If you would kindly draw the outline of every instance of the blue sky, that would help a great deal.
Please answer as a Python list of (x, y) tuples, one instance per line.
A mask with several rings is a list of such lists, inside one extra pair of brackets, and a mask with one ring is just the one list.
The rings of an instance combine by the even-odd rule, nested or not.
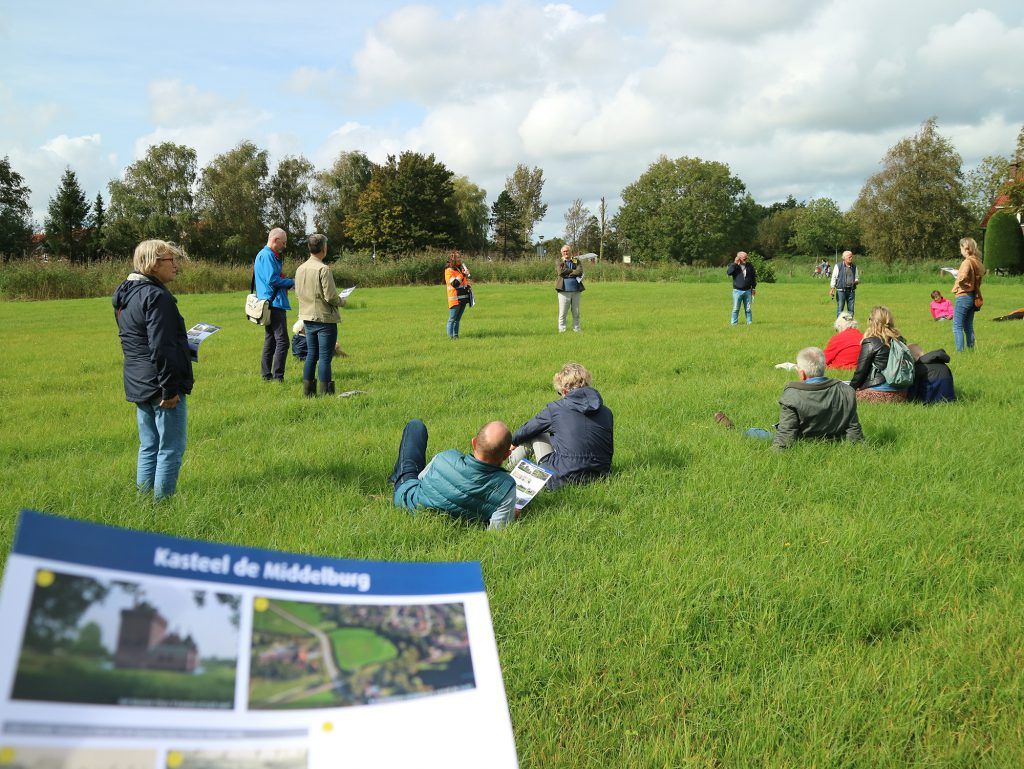
[(983, 3), (952, 0), (905, 4), (879, 0), (641, 0), (550, 4), (520, 0), (473, 2), (182, 2), (176, 4), (5, 0), (0, 6), (0, 148), (33, 189), (32, 205), (40, 220), (66, 164), (74, 168), (90, 198), (156, 141), (174, 140), (197, 148), (201, 165), (246, 138), (269, 150), (273, 160), (300, 152), (323, 168), (342, 150), (363, 149), (374, 161), (406, 148), (433, 154), (486, 189), (492, 201), (518, 161), (544, 168), (549, 213), (538, 234), (560, 235), (564, 211), (576, 197), (592, 208), (603, 195), (614, 209), (620, 192), (661, 154), (726, 161), (759, 201), (829, 196), (848, 206), (891, 145), (933, 114), (970, 167), (987, 154), (1010, 154), (1024, 115), (1024, 4), (1000, 0)]

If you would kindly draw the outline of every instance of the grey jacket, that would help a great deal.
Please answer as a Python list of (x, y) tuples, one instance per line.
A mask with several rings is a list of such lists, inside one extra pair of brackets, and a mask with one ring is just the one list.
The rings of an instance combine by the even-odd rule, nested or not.
[(825, 379), (819, 382), (799, 381), (787, 383), (779, 400), (780, 416), (773, 442), (773, 448), (786, 448), (798, 439), (809, 438), (858, 442), (864, 438), (857, 416), (855, 390), (845, 382), (833, 379)]

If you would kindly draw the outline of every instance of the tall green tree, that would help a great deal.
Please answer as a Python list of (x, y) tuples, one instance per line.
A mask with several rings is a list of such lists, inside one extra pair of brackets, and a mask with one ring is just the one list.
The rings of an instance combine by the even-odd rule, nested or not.
[(756, 228), (754, 240), (756, 249), (761, 253), (770, 258), (783, 254), (793, 253), (793, 239), (795, 232), (794, 222), (801, 211), (801, 207), (782, 207), (770, 213), (760, 220)]
[(288, 248), (294, 255), (301, 258), (304, 252), (302, 238), (307, 232), (305, 206), (312, 198), (310, 186), (314, 179), (315, 169), (312, 163), (302, 156), (286, 156), (279, 162), (276, 170), (267, 183), (268, 203), (267, 227), (281, 227), (289, 233)]
[(982, 222), (1009, 176), (1010, 159), (997, 155), (985, 156), (978, 166), (965, 173), (965, 201), (969, 214), (969, 224), (976, 237), (980, 236)]
[(23, 177), (11, 167), (8, 155), (0, 159), (0, 255), (18, 256), (25, 255), (31, 246), (32, 230), (32, 220), (29, 199), (31, 191), (24, 183)]
[(909, 260), (931, 258), (954, 251), (967, 225), (969, 214), (964, 202), (964, 189), (960, 155), (954, 149), (951, 142), (940, 134), (934, 117), (925, 121), (916, 135), (900, 141), (889, 150), (882, 162), (883, 168), (867, 180), (854, 206), (856, 218), (860, 225), (863, 240), (870, 252), (888, 262), (896, 259)]
[(85, 229), (86, 221), (90, 208), (76, 175), (70, 167), (66, 167), (59, 186), (54, 196), (50, 198), (47, 215), (44, 226), (47, 238), (47, 248), (55, 255), (65, 256), (73, 262), (83, 261), (87, 258), (88, 244), (88, 234)]
[(199, 189), (199, 197), (205, 250), (209, 258), (227, 261), (240, 262), (251, 260), (266, 241), (268, 229), (268, 154), (249, 141), (242, 141), (235, 148), (217, 156), (203, 169)]
[(98, 192), (92, 205), (92, 209), (88, 219), (89, 234), (88, 247), (89, 257), (93, 259), (101, 258), (104, 254), (105, 231), (106, 215), (102, 194)]
[(501, 249), (502, 256), (506, 258), (510, 255), (520, 255), (525, 246), (521, 233), (521, 215), (513, 197), (506, 188), (500, 193), (491, 208), (491, 218), (490, 222), (496, 246)]
[(148, 148), (144, 157), (132, 163), (125, 171), (122, 179), (111, 181), (108, 186), (110, 198), (106, 219), (105, 249), (112, 254), (129, 255), (141, 240), (155, 238), (179, 242), (190, 251), (196, 251), (196, 200), (197, 158), (195, 150), (190, 147), (170, 142), (165, 142)]
[(369, 185), (360, 197), (355, 214), (349, 221), (348, 232), (357, 245), (368, 246), (375, 242), (376, 248), (396, 256), (424, 248), (443, 248), (453, 246), (459, 230), (459, 220), (453, 199), (452, 172), (432, 154), (428, 155), (407, 151), (398, 157), (390, 156), (384, 164), (373, 168)]
[(453, 177), (453, 202), (459, 222), (459, 228), (455, 244), (461, 249), (468, 252), (478, 252), (486, 249), (489, 218), (489, 209), (486, 202), (486, 191), (464, 176)]
[(809, 200), (803, 207), (791, 210), (797, 211), (793, 220), (793, 243), (798, 253), (810, 256), (830, 255), (835, 256), (838, 251), (846, 248), (849, 239), (847, 222), (843, 213), (836, 202), (828, 197)]
[(511, 196), (520, 214), (519, 239), (524, 245), (532, 242), (533, 230), (536, 224), (543, 219), (547, 212), (548, 206), (542, 200), (544, 182), (543, 171), (539, 166), (531, 168), (525, 164), (520, 163), (506, 180), (505, 189)]
[(349, 151), (340, 154), (329, 169), (318, 175), (313, 187), (314, 221), (317, 231), (327, 236), (331, 250), (354, 247), (354, 242), (347, 229), (347, 222), (356, 212), (360, 196), (367, 187), (371, 178), (373, 164), (363, 152)]
[(578, 253), (583, 232), (591, 215), (590, 210), (583, 203), (581, 199), (575, 199), (564, 215), (565, 227), (565, 241), (570, 244), (574, 252)]
[(620, 230), (638, 254), (647, 259), (668, 259), (688, 264), (696, 260), (717, 260), (742, 243), (750, 226), (755, 206), (742, 181), (731, 174), (727, 164), (687, 157), (671, 160), (663, 155), (646, 170), (638, 180), (625, 188), (622, 193), (623, 204), (617, 217)]

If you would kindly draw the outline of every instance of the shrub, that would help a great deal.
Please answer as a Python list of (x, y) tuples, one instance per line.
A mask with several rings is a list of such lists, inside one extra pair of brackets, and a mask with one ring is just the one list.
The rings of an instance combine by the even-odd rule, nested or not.
[(753, 265), (758, 283), (776, 283), (776, 273), (771, 263), (757, 252), (752, 251), (748, 253), (748, 260)]
[(997, 211), (989, 221), (984, 240), (984, 260), (987, 269), (999, 272), (1019, 273), (1024, 271), (1024, 235), (1015, 216), (1004, 211)]

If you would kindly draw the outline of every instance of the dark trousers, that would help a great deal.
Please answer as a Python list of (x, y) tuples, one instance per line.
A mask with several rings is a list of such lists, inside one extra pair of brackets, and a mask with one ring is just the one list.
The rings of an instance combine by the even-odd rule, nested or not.
[(396, 463), (392, 474), (389, 479), (396, 489), (404, 482), (416, 479), (426, 466), (426, 451), (428, 439), (428, 432), (424, 423), (420, 419), (409, 420), (403, 431)]
[(288, 342), (287, 315), (284, 309), (272, 307), (270, 313), (270, 323), (265, 326), (265, 336), (261, 362), (261, 371), (263, 379), (283, 380), (288, 349)]

